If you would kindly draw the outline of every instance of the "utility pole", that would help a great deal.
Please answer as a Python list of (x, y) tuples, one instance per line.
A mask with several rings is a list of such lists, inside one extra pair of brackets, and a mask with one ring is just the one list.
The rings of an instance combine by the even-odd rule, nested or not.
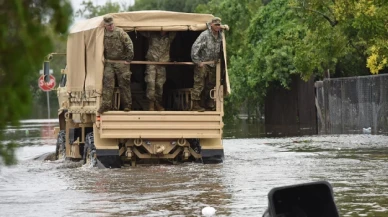
[(50, 119), (50, 112), (51, 114), (50, 109), (50, 104), (49, 95), (49, 91), (46, 92), (47, 100), (47, 105), (48, 115), (48, 119)]

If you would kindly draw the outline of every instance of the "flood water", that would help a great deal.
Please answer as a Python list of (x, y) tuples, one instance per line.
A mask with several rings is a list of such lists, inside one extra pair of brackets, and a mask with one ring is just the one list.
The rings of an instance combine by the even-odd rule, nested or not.
[(255, 125), (245, 126), (249, 133), (245, 135), (240, 125), (226, 127), (224, 143), (225, 159), (224, 164), (208, 165), (189, 163), (178, 165), (161, 165), (130, 167), (119, 169), (101, 169), (84, 167), (79, 163), (60, 160), (56, 161), (43, 161), (35, 158), (39, 155), (55, 151), (55, 139), (49, 136), (50, 129), (57, 124), (55, 120), (46, 123), (42, 120), (23, 121), (21, 128), (7, 128), (6, 133), (8, 139), (18, 142), (21, 146), (17, 151), (18, 164), (11, 167), (0, 167), (0, 216), (176, 216), (201, 216), (202, 207), (211, 206), (217, 210), (216, 216), (261, 216), (267, 206), (267, 194), (273, 187), (323, 180), (329, 181), (333, 186), (335, 200), (341, 216), (388, 216), (387, 178), (388, 172), (388, 137), (371, 135), (347, 135), (280, 138), (238, 138), (239, 136), (254, 137), (255, 133), (262, 136), (262, 131)]

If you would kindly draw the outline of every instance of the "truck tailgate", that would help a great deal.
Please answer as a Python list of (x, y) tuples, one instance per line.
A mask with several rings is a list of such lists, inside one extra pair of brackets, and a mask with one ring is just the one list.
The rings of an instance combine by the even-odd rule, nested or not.
[(222, 118), (222, 113), (209, 111), (210, 112), (180, 111), (165, 111), (161, 112), (153, 111), (133, 111), (129, 112), (115, 111), (107, 112), (100, 116), (100, 137), (103, 138), (221, 138), (223, 125)]

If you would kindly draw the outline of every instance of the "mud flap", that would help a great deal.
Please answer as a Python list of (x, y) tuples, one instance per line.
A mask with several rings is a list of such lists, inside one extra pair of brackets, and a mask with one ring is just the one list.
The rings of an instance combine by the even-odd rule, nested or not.
[(224, 150), (222, 149), (202, 149), (201, 152), (202, 158), (202, 162), (205, 164), (215, 164), (222, 163), (224, 159)]
[(121, 168), (122, 162), (121, 164), (121, 160), (119, 156), (119, 151), (114, 149), (115, 150), (103, 149), (98, 149), (96, 150), (97, 160), (97, 167), (100, 168)]
[(102, 164), (97, 158), (97, 162), (96, 166), (97, 168), (101, 169), (108, 168), (104, 166), (106, 165)]

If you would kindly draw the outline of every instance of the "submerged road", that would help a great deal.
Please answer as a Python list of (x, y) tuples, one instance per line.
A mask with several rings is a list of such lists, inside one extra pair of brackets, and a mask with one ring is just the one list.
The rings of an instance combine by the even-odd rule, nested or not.
[(23, 145), (17, 151), (18, 164), (11, 167), (1, 167), (0, 172), (0, 216), (154, 216), (201, 216), (202, 207), (211, 206), (217, 210), (216, 216), (261, 216), (267, 206), (267, 194), (273, 187), (323, 180), (329, 181), (333, 186), (336, 203), (341, 216), (388, 216), (387, 178), (388, 168), (387, 136), (360, 135), (322, 136), (284, 138), (272, 139), (268, 138), (250, 139), (223, 139), (226, 158), (224, 164), (208, 165), (189, 163), (178, 165), (161, 165), (130, 167), (119, 169), (99, 169), (86, 167), (76, 162), (35, 160), (36, 156), (54, 151), (55, 139), (46, 137), (41, 123), (24, 123), (20, 129), (7, 129), (7, 136)]

